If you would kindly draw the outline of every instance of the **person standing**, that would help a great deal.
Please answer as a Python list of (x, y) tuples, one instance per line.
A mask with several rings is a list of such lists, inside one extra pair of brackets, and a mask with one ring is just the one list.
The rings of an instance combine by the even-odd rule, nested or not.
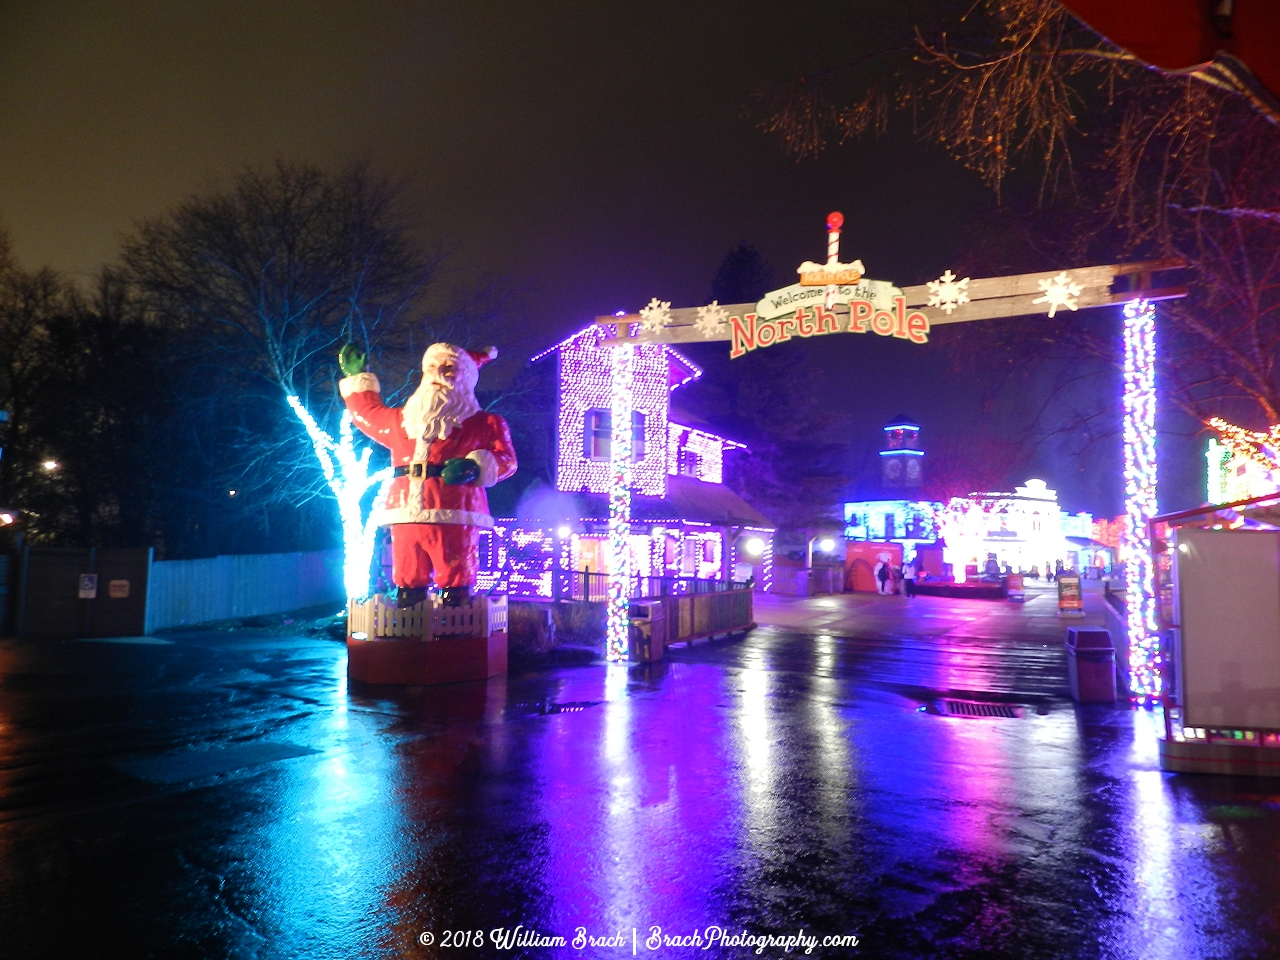
[(878, 580), (879, 588), (878, 593), (883, 594), (888, 594), (888, 585), (891, 579), (890, 563), (886, 560), (880, 563), (876, 575)]
[(904, 590), (905, 596), (909, 599), (915, 596), (916, 567), (914, 562), (909, 560), (903, 566), (902, 571)]

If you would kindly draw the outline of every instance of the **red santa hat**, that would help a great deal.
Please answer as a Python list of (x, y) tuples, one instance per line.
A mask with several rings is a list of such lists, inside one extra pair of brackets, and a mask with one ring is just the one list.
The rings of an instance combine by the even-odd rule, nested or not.
[(488, 346), (477, 351), (468, 349), (464, 351), (472, 357), (478, 369), (498, 356), (498, 349), (494, 346)]

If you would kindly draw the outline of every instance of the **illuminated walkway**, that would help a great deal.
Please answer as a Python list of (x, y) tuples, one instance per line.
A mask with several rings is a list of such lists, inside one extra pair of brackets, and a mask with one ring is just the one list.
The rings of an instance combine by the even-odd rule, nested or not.
[[(638, 956), (756, 956), (743, 949), (644, 948), (651, 924), (684, 936), (714, 924), (738, 933), (857, 935), (858, 949), (815, 949), (813, 957), (1248, 957), (1280, 954), (1280, 790), (1274, 783), (1164, 776), (1155, 768), (1155, 717), (1100, 707), (1078, 709), (1061, 696), (1061, 646), (1035, 632), (1036, 610), (968, 612), (943, 600), (895, 614), (890, 601), (868, 600), (857, 639), (764, 626), (745, 638), (672, 649), (668, 662), (651, 667), (562, 666), (481, 683), (387, 694), (346, 689), (340, 643), (256, 633), (184, 633), (150, 644), (0, 641), (0, 957), (628, 957), (635, 927)], [(443, 932), (520, 926), (551, 936), (622, 934), (622, 947), (440, 949)], [(1012, 718), (953, 719), (940, 704), (946, 693), (1001, 702)]]

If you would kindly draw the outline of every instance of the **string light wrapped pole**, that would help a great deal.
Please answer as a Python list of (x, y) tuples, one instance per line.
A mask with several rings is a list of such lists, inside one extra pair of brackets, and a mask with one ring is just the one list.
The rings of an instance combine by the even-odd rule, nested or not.
[(1138, 705), (1155, 705), (1162, 692), (1162, 661), (1156, 611), (1155, 586), (1149, 522), (1158, 513), (1156, 492), (1155, 365), (1155, 308), (1149, 300), (1139, 299), (1126, 303), (1124, 310), (1124, 367), (1123, 426), (1126, 523), (1124, 538), (1127, 618), (1131, 687)]
[(611, 661), (625, 661), (628, 655), (630, 616), (629, 611), (631, 568), (629, 537), (631, 520), (633, 385), (632, 369), (635, 347), (629, 343), (611, 348), (611, 418), (608, 547), (606, 555), (608, 578), (607, 623), (607, 658)]

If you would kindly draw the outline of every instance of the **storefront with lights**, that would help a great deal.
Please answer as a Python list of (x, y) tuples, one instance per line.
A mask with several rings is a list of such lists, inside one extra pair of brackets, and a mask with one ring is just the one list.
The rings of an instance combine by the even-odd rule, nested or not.
[[(626, 537), (631, 577), (667, 577), (747, 581), (766, 589), (771, 580), (774, 524), (723, 484), (726, 455), (746, 448), (672, 409), (671, 394), (703, 375), (698, 366), (667, 344), (638, 346), (633, 359), (630, 421), (631, 525)], [(611, 352), (600, 344), (601, 328), (593, 324), (534, 357), (534, 361), (557, 363), (557, 430), (555, 484), (557, 496), (544, 498), (546, 516), (496, 519), (493, 531), (481, 535), (479, 587), (483, 590), (501, 581), (515, 597), (550, 599), (562, 595), (564, 572), (607, 574), (609, 557), (609, 498), (612, 477)]]

